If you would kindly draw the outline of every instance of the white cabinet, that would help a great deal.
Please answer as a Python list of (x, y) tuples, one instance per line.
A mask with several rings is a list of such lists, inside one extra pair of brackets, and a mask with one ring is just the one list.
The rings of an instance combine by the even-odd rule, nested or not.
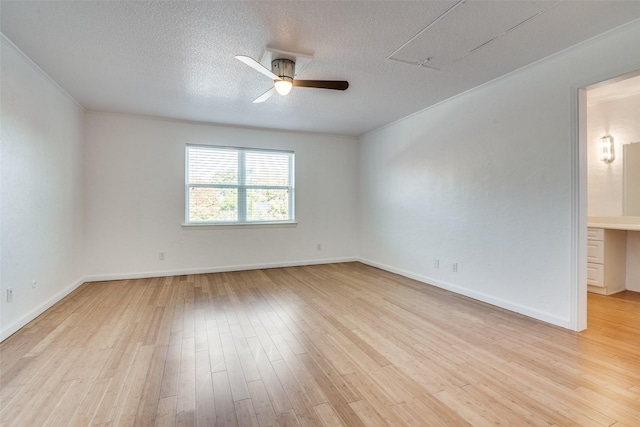
[(626, 231), (622, 230), (617, 230), (597, 228), (588, 228), (587, 257), (587, 277), (588, 291), (606, 295), (608, 295), (625, 290), (626, 262)]

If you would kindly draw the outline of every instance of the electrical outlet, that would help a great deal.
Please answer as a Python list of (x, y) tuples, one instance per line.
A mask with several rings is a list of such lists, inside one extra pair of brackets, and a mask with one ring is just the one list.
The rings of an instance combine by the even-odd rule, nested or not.
[(165, 259), (165, 253), (163, 252), (159, 252), (159, 260), (164, 261)]
[(321, 244), (317, 244), (317, 251), (321, 251), (322, 249), (322, 248)]
[(439, 269), (440, 261), (439, 259), (434, 259), (434, 263), (433, 265), (434, 269)]
[(34, 290), (37, 286), (37, 282), (38, 281), (34, 280), (32, 282), (32, 287)]
[(13, 289), (9, 288), (6, 291), (7, 304), (13, 302)]
[(452, 264), (452, 272), (457, 273), (458, 271), (458, 264), (459, 263), (455, 262), (453, 263)]

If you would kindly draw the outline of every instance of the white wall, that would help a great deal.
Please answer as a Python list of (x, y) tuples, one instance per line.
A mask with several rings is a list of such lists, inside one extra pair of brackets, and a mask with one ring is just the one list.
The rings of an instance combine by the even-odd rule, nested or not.
[[(357, 142), (354, 138), (248, 129), (96, 113), (87, 113), (86, 120), (85, 176), (86, 245), (85, 272), (89, 279), (143, 276), (256, 267), (301, 264), (355, 259), (357, 255), (356, 220)], [(184, 221), (184, 152), (186, 143), (295, 150), (296, 168), (296, 208), (297, 226), (225, 227), (194, 228), (181, 226)], [(159, 261), (158, 252), (166, 252), (165, 261)], [(322, 244), (322, 251), (317, 251), (317, 244)]]
[[(624, 98), (587, 107), (588, 169), (588, 216), (611, 216), (615, 217), (623, 215), (623, 145), (635, 142), (640, 142), (640, 95), (635, 95)], [(613, 136), (614, 140), (615, 160), (609, 164), (599, 160), (599, 139), (607, 135)]]
[(638, 292), (640, 292), (640, 231), (627, 231), (627, 257), (626, 264), (627, 268), (625, 285), (627, 290)]
[[(81, 277), (83, 206), (82, 200), (83, 110), (5, 39), (0, 36), (1, 76), (0, 118), (2, 147), (1, 152), (0, 222), (1, 257), (0, 340), (7, 337), (79, 285)], [(13, 303), (7, 303), (6, 288), (13, 288)], [(32, 280), (36, 280), (36, 288), (32, 287)]]
[[(360, 214), (359, 243), (361, 257), (369, 263), (565, 327), (572, 325), (572, 117), (576, 110), (575, 88), (640, 67), (637, 56), (628, 53), (640, 51), (640, 22), (609, 33), (407, 118), (363, 137), (360, 146)], [(451, 262), (459, 262), (459, 272), (451, 272)], [(433, 268), (434, 257), (440, 259), (440, 269)]]

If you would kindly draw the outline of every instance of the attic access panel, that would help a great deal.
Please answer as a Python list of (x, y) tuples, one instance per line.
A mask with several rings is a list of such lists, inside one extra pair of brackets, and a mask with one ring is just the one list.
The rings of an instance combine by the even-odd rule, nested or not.
[(455, 5), (438, 18), (427, 25), (420, 33), (391, 55), (389, 59), (440, 70), (532, 19), (554, 6), (557, 2), (537, 1), (465, 1)]

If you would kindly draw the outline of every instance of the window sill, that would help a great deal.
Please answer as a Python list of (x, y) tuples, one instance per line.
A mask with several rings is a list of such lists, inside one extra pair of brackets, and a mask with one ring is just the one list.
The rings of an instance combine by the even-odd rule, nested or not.
[(251, 223), (240, 224), (242, 223), (204, 223), (200, 224), (196, 223), (183, 223), (181, 228), (188, 229), (232, 229), (275, 228), (292, 228), (297, 227), (297, 221), (284, 221), (282, 222)]

